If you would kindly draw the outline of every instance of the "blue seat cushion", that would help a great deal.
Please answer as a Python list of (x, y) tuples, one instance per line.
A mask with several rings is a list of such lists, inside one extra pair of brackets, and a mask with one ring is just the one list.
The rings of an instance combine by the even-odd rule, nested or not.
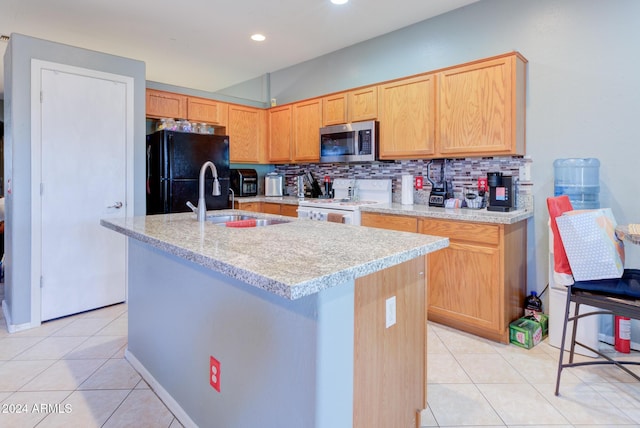
[(631, 298), (640, 299), (640, 269), (625, 269), (621, 278), (606, 279), (585, 281), (577, 281), (572, 286), (572, 291), (586, 291), (624, 298)]

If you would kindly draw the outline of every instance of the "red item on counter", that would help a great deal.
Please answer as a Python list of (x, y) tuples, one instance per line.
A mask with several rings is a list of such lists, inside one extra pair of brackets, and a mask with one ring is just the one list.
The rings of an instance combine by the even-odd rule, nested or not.
[(255, 219), (247, 219), (249, 220), (244, 220), (230, 221), (225, 223), (226, 228), (227, 227), (234, 227), (238, 228), (247, 227), (256, 227), (257, 223)]
[(615, 340), (614, 347), (617, 352), (626, 353), (630, 353), (630, 337), (631, 329), (630, 318), (615, 315), (614, 319), (615, 325)]
[(330, 178), (329, 174), (328, 176), (327, 174), (324, 178), (324, 182), (327, 183), (331, 181)]

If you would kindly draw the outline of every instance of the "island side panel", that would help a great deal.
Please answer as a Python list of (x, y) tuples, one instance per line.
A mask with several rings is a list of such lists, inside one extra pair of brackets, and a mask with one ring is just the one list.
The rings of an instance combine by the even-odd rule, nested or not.
[[(425, 257), (420, 257), (356, 280), (355, 299), (355, 314), (354, 421), (353, 426), (357, 428), (374, 427), (415, 427), (419, 421), (419, 411), (426, 407), (426, 292)], [(395, 297), (396, 323), (387, 328), (387, 300)]]
[[(147, 380), (161, 387), (179, 407), (174, 413), (189, 415), (185, 423), (213, 427), (250, 426), (271, 427), (307, 427), (326, 428), (351, 425), (353, 412), (353, 332), (353, 282), (291, 302), (129, 238), (129, 337), (128, 352), (153, 379)], [(219, 393), (209, 383), (209, 365), (211, 355), (221, 363)]]

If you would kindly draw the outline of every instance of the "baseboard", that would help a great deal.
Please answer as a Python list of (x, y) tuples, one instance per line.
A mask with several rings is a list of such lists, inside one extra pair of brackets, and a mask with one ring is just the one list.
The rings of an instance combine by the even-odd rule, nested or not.
[(125, 351), (125, 357), (127, 360), (149, 385), (167, 407), (185, 428), (198, 428), (198, 426), (188, 415), (184, 410), (145, 368), (142, 364), (127, 348)]
[(5, 299), (2, 302), (2, 309), (5, 320), (7, 325), (7, 329), (9, 333), (15, 333), (21, 331), (30, 329), (38, 326), (31, 323), (13, 324), (11, 320), (11, 316)]

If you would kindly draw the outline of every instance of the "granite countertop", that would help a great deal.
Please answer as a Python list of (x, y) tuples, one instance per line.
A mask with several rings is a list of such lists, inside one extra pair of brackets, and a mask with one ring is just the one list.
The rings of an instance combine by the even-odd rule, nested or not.
[[(512, 224), (533, 217), (533, 209), (520, 209), (506, 213), (501, 212), (489, 211), (485, 208), (479, 209), (458, 208), (454, 209), (435, 207), (420, 204), (404, 205), (396, 203), (371, 206), (363, 205), (360, 208), (361, 212), (367, 212), (430, 218), (500, 224)], [(241, 203), (252, 202), (269, 202), (293, 205), (298, 205), (298, 198), (292, 196), (274, 197), (257, 196), (253, 197), (245, 197), (235, 198), (236, 201)]]
[(509, 212), (502, 212), (488, 211), (486, 208), (480, 209), (456, 208), (452, 209), (448, 208), (432, 207), (425, 205), (404, 205), (396, 203), (371, 206), (364, 205), (360, 208), (362, 212), (411, 216), (416, 217), (475, 222), (502, 224), (512, 224), (524, 220), (533, 216), (533, 209), (521, 209)]
[(251, 228), (228, 228), (208, 222), (198, 223), (193, 213), (186, 213), (107, 219), (100, 220), (103, 226), (179, 257), (291, 300), (300, 298), (446, 247), (450, 244), (448, 238), (302, 219), (237, 210), (209, 211), (207, 215), (243, 214), (264, 218), (286, 219), (287, 223)]

